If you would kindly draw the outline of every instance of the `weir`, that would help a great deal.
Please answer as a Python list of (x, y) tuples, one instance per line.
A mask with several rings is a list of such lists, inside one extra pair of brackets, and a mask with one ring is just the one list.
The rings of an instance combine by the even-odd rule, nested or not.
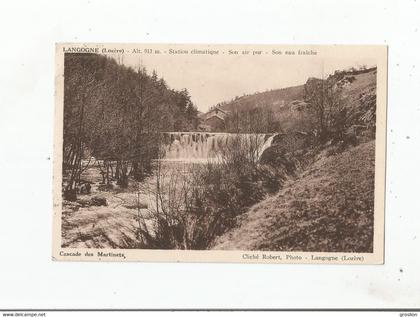
[(272, 143), (275, 134), (246, 134), (224, 133), (200, 132), (165, 132), (165, 155), (164, 160), (175, 161), (198, 162), (217, 161), (223, 149), (229, 147), (235, 142), (240, 142), (245, 144), (254, 151), (256, 157), (259, 158), (262, 154)]

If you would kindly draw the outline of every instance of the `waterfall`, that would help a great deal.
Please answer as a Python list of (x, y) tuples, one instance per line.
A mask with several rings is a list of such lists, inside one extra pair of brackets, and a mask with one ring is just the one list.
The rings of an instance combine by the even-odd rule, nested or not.
[(259, 158), (260, 158), (264, 151), (272, 145), (273, 140), (275, 136), (275, 134), (274, 134), (270, 136), (269, 136), (267, 140), (263, 143), (263, 145), (260, 150), (259, 153)]
[(271, 134), (245, 134), (198, 132), (166, 132), (165, 135), (166, 144), (165, 151), (165, 160), (176, 161), (205, 162), (209, 160), (213, 161), (217, 160), (218, 155), (224, 147), (229, 147), (230, 144), (239, 138), (243, 142), (251, 142), (255, 149), (256, 154), (259, 158), (266, 149), (271, 146), (274, 136)]

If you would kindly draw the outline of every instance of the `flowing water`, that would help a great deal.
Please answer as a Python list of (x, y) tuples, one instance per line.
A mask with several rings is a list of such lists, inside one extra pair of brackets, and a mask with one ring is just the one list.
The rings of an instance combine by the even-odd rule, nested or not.
[[(145, 228), (153, 232), (155, 225), (152, 215), (158, 208), (163, 209), (156, 197), (157, 180), (156, 173), (136, 185), (131, 184), (128, 189), (103, 191), (98, 188), (102, 178), (99, 169), (96, 165), (92, 165), (84, 171), (83, 178), (92, 183), (92, 190), (90, 194), (80, 196), (87, 201), (96, 195), (107, 199), (107, 206), (95, 206), (81, 207), (68, 202), (63, 205), (62, 223), (63, 221), (62, 242), (65, 247), (98, 248), (130, 248), (138, 244), (137, 231), (139, 227), (139, 218), (143, 219)], [(165, 134), (165, 157), (161, 166), (159, 181), (160, 190), (165, 194), (171, 192), (171, 198), (181, 202), (184, 198), (183, 187), (177, 183), (189, 177), (189, 173), (195, 167), (193, 163), (202, 163), (211, 160), (217, 162), (218, 152), (224, 148), (232, 145), (234, 141), (249, 142), (256, 147), (255, 155), (259, 157), (272, 143), (274, 135), (270, 134), (240, 134), (185, 132), (170, 132)], [(147, 207), (138, 211), (139, 203)], [(76, 211), (83, 208), (81, 213)]]
[(165, 156), (164, 160), (169, 161), (194, 162), (198, 162), (217, 161), (220, 151), (239, 139), (241, 142), (245, 142), (254, 147), (256, 157), (259, 158), (262, 154), (272, 143), (274, 136), (273, 134), (245, 134), (223, 133), (197, 132), (167, 132), (165, 135), (165, 142), (166, 146), (165, 151)]

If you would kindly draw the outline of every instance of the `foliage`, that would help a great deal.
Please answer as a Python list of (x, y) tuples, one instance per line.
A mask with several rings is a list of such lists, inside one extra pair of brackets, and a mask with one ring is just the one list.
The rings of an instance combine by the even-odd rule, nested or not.
[(338, 87), (333, 79), (325, 80), (312, 78), (307, 81), (304, 88), (305, 94), (305, 100), (309, 105), (308, 109), (313, 116), (315, 131), (319, 141), (323, 143), (327, 141), (331, 138), (340, 138), (340, 137), (348, 127), (349, 121), (347, 100), (342, 96), (342, 88)]
[(64, 81), (64, 107), (63, 168), (66, 178), (65, 197), (75, 199), (75, 195), (66, 195), (66, 193), (73, 193), (82, 171), (82, 158), (92, 156), (106, 162), (117, 161), (116, 174), (120, 184), (124, 186), (128, 186), (128, 174), (132, 173), (136, 179), (140, 179), (150, 168), (150, 162), (157, 154), (157, 139), (161, 131), (195, 130), (198, 124), (197, 110), (191, 101), (187, 90), (177, 91), (168, 88), (164, 80), (158, 78), (154, 71), (150, 76), (143, 67), (136, 70), (119, 64), (114, 59), (94, 54), (65, 54)]
[(255, 159), (253, 147), (256, 145), (239, 137), (220, 152), (220, 159), (218, 163), (211, 162), (193, 165), (188, 168), (163, 170), (156, 174), (156, 187), (148, 190), (156, 199), (156, 205), (149, 209), (149, 213), (146, 217), (142, 217), (139, 212), (139, 237), (142, 242), (140, 247), (163, 249), (206, 249), (210, 247), (216, 238), (235, 226), (238, 216), (242, 215), (249, 207), (262, 200), (269, 194), (278, 191), (287, 176), (297, 165), (286, 157), (278, 166), (261, 164)]
[(233, 133), (270, 133), (281, 132), (282, 130), (279, 122), (276, 118), (273, 111), (268, 107), (253, 107), (251, 108), (246, 108), (238, 109), (236, 108), (230, 112), (226, 119), (225, 126), (226, 124), (226, 132)]

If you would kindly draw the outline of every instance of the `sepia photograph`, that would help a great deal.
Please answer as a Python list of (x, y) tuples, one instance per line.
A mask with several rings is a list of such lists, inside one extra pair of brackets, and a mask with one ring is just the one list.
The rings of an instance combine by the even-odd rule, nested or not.
[(335, 46), (144, 44), (56, 44), (56, 87), (54, 175), (54, 260), (137, 260), (224, 261), (306, 263), (383, 263), (383, 214), (385, 157), (386, 72), (387, 46)]
[(0, 254), (0, 315), (12, 317), (78, 315), (216, 314), (335, 315), (391, 315), (395, 317), (417, 317), (420, 311), (420, 198), (420, 127), (420, 41), (420, 1), (365, 0), (292, 0), (233, 0), (229, 1), (161, 0), (45, 0), (39, 1), (0, 1), (2, 40), (0, 82)]

